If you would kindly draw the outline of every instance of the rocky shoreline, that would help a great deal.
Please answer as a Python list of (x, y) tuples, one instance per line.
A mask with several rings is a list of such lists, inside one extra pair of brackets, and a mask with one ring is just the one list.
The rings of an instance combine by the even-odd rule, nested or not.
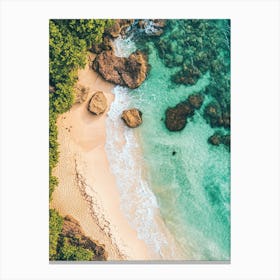
[[(144, 82), (147, 77), (150, 67), (148, 60), (149, 47), (147, 47), (146, 41), (152, 41), (158, 49), (159, 55), (167, 67), (181, 67), (171, 78), (173, 84), (182, 84), (189, 86), (196, 84), (200, 77), (208, 71), (211, 73), (211, 80), (205, 91), (198, 93), (202, 101), (197, 108), (191, 104), (191, 100), (186, 100), (179, 103), (174, 108), (167, 108), (165, 112), (165, 122), (166, 128), (170, 131), (179, 131), (185, 128), (189, 118), (194, 115), (195, 110), (199, 110), (202, 104), (204, 95), (210, 95), (215, 100), (203, 106), (203, 115), (207, 123), (214, 128), (224, 128), (230, 131), (230, 103), (229, 90), (230, 82), (228, 74), (229, 72), (229, 65), (225, 61), (229, 54), (229, 33), (227, 24), (222, 28), (218, 26), (218, 23), (212, 20), (194, 20), (176, 21), (183, 30), (169, 31), (172, 30), (174, 21), (157, 19), (151, 20), (127, 20), (123, 19), (115, 21), (115, 25), (105, 32), (103, 43), (99, 45), (92, 46), (91, 51), (97, 54), (95, 59), (92, 64), (92, 68), (99, 73), (104, 79), (117, 85), (125, 86), (132, 89), (138, 88)], [(125, 37), (132, 33), (139, 47), (140, 48), (128, 57), (119, 57), (115, 55), (112, 41), (119, 36)], [(216, 141), (209, 140), (208, 143), (215, 146)], [(224, 37), (221, 34), (221, 30), (225, 30)], [(225, 53), (223, 57), (220, 56), (221, 51)], [(230, 138), (230, 132), (227, 137)], [(215, 139), (218, 137), (214, 137), (210, 139)]]

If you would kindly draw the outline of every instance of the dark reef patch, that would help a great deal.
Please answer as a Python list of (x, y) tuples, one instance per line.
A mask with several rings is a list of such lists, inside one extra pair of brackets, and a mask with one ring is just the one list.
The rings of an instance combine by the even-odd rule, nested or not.
[(230, 128), (230, 20), (197, 20), (168, 20), (166, 25), (164, 34), (159, 38), (155, 42), (160, 57), (166, 66), (172, 68), (176, 69), (175, 74), (171, 76), (171, 80), (176, 84), (182, 84), (189, 86), (196, 84), (200, 77), (206, 73), (210, 73), (210, 83), (206, 88), (204, 94), (208, 94), (217, 104), (217, 114), (212, 116), (208, 109), (214, 109), (209, 105), (205, 110), (205, 118), (212, 127), (219, 127)]
[(224, 135), (223, 133), (218, 131), (219, 132), (216, 132), (211, 136), (208, 138), (208, 143), (209, 143), (215, 146), (219, 146), (219, 145), (223, 144), (228, 147), (230, 147), (230, 135), (228, 134)]
[(187, 122), (187, 118), (191, 117), (194, 115), (195, 111), (196, 110), (200, 108), (203, 102), (203, 96), (200, 94), (193, 94), (188, 97), (188, 99), (182, 102), (181, 102), (174, 107), (170, 108), (167, 108), (166, 112), (165, 113), (165, 124), (168, 130), (171, 131), (179, 131), (183, 129), (186, 126)]

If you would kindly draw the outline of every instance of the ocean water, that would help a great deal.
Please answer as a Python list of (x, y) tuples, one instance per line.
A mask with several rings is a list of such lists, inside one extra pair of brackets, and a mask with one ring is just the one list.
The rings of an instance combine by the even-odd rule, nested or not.
[[(210, 126), (203, 117), (203, 111), (206, 104), (215, 100), (215, 96), (205, 93), (207, 88), (213, 81), (213, 72), (205, 71), (194, 85), (190, 86), (174, 84), (171, 78), (181, 67), (168, 67), (160, 55), (156, 42), (147, 40), (144, 47), (149, 50), (149, 62), (151, 69), (146, 80), (139, 88), (132, 90), (118, 86), (114, 88), (115, 99), (111, 106), (107, 120), (107, 136), (106, 149), (112, 171), (116, 178), (121, 195), (122, 208), (133, 228), (137, 230), (139, 238), (143, 239), (158, 258), (178, 259), (171, 243), (156, 220), (156, 215), (159, 213), (166, 226), (183, 252), (187, 260), (230, 260), (230, 152), (228, 148), (222, 145), (217, 147), (209, 144), (207, 140), (217, 129)], [(166, 129), (164, 122), (165, 110), (187, 99), (191, 93), (204, 93), (204, 100), (203, 105), (188, 122), (185, 128), (178, 132), (171, 132)], [(142, 111), (143, 125), (133, 130), (124, 125), (120, 117), (122, 110), (134, 107)], [(137, 48), (137, 41), (131, 36), (127, 38), (118, 38), (115, 42), (118, 56), (127, 56)], [(230, 131), (220, 127), (219, 131), (227, 133)], [(179, 30), (176, 22), (174, 30)], [(173, 32), (172, 25), (168, 28)], [(176, 51), (176, 45), (172, 49)]]

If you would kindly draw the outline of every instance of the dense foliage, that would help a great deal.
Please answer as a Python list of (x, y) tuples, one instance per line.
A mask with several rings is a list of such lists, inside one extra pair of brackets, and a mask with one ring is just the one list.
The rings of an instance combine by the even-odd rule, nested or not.
[(55, 260), (57, 255), (57, 249), (59, 237), (61, 233), (63, 224), (63, 219), (58, 213), (58, 212), (53, 209), (50, 209), (49, 214), (49, 254), (50, 260)]
[(74, 243), (72, 242), (74, 241), (66, 237), (63, 237), (61, 241), (60, 246), (58, 249), (59, 254), (58, 256), (59, 260), (75, 260), (90, 261), (94, 259), (94, 255), (93, 251), (90, 250), (82, 247), (80, 246), (76, 246), (70, 243)]
[(79, 246), (79, 240), (76, 240), (75, 235), (71, 238), (63, 236), (62, 232), (63, 224), (63, 217), (59, 215), (59, 213), (53, 209), (50, 209), (49, 214), (49, 256), (50, 260), (72, 260), (89, 261), (94, 259), (94, 253), (90, 250)]
[(81, 39), (85, 40), (87, 46), (91, 46), (94, 43), (101, 43), (104, 31), (107, 28), (113, 23), (113, 20), (93, 19), (82, 19), (78, 20), (60, 20), (60, 22), (67, 26), (68, 30), (72, 33), (72, 35)]

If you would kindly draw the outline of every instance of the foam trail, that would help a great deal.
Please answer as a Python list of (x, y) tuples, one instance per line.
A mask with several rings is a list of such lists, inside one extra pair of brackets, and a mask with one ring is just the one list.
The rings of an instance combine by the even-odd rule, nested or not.
[(147, 182), (144, 178), (144, 174), (141, 151), (133, 130), (125, 126), (120, 117), (123, 110), (126, 109), (129, 103), (129, 98), (126, 93), (128, 89), (118, 86), (114, 90), (115, 98), (108, 113), (108, 117), (106, 121), (106, 126), (107, 138), (105, 147), (110, 164), (111, 170), (115, 177), (121, 196), (121, 207), (131, 225), (137, 232), (139, 238), (145, 241), (157, 258), (162, 258), (162, 249), (168, 245), (167, 239), (161, 231), (156, 221), (156, 216), (158, 213), (158, 206), (156, 198), (150, 189)]

